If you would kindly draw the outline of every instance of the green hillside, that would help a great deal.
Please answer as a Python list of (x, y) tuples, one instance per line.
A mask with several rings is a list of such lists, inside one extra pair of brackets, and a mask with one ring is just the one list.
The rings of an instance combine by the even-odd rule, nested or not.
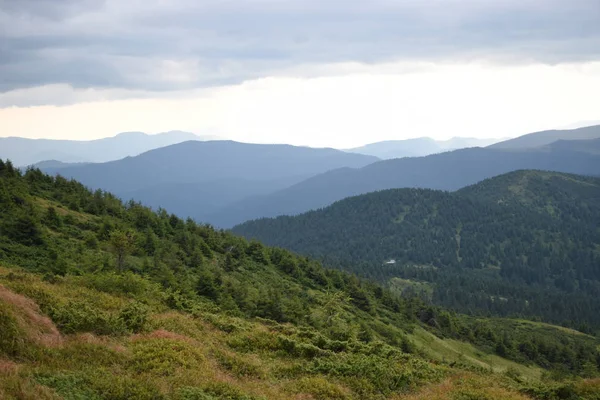
[[(399, 292), (417, 294), (435, 302), (461, 311), (486, 315), (537, 317), (591, 332), (600, 328), (600, 269), (600, 179), (558, 173), (534, 171), (518, 171), (489, 179), (454, 193), (416, 189), (401, 189), (376, 192), (339, 201), (329, 207), (294, 217), (283, 217), (253, 221), (237, 226), (233, 231), (242, 235), (323, 259), (328, 263), (389, 284)], [(395, 285), (394, 277), (408, 280), (409, 284)]]
[(318, 262), (179, 218), (162, 210), (154, 212), (133, 202), (123, 204), (109, 193), (87, 191), (81, 184), (31, 170), (22, 175), (8, 163), (0, 162), (0, 389), (1, 399), (375, 399), (542, 399), (565, 398), (598, 399), (599, 340), (591, 336), (556, 327), (517, 321), (473, 318), (451, 313), (414, 299), (402, 299), (391, 292), (342, 272), (324, 269)]

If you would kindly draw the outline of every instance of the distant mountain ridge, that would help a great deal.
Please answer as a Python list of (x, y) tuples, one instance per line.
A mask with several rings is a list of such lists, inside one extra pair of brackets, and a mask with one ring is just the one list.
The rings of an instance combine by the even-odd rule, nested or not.
[[(45, 171), (77, 179), (90, 187), (112, 191), (126, 199), (133, 198), (155, 208), (159, 207), (168, 208), (180, 216), (189, 217), (224, 228), (257, 218), (296, 214), (323, 207), (346, 197), (391, 188), (414, 187), (449, 190), (456, 190), (494, 176), (519, 169), (538, 169), (589, 175), (600, 175), (600, 139), (560, 140), (532, 148), (515, 146), (519, 141), (510, 140), (485, 148), (477, 147), (437, 153), (429, 156), (382, 160), (376, 157), (330, 149), (315, 149), (285, 145), (266, 145), (221, 141), (191, 141), (152, 150), (137, 156), (100, 164), (77, 164), (45, 163), (39, 166)], [(569, 135), (583, 139), (595, 136), (595, 126), (572, 131), (550, 131), (551, 138)], [(547, 133), (531, 134), (540, 143), (547, 143)], [(468, 145), (465, 139), (455, 138), (452, 145)], [(123, 134), (130, 137), (140, 136), (136, 134)]]
[(359, 169), (344, 168), (320, 174), (290, 187), (268, 195), (244, 200), (213, 216), (212, 220), (219, 226), (230, 227), (248, 220), (281, 215), (294, 215), (324, 207), (344, 198), (380, 190), (396, 188), (423, 188), (447, 190), (456, 190), (494, 176), (521, 169), (534, 169), (600, 176), (600, 155), (592, 152), (595, 147), (600, 151), (600, 141), (586, 141), (585, 152), (576, 147), (581, 145), (576, 142), (519, 151), (490, 148), (471, 148), (416, 158), (405, 158), (380, 161)]
[(482, 139), (474, 138), (456, 137), (446, 140), (436, 140), (426, 137), (420, 138), (383, 141), (369, 144), (359, 147), (346, 150), (345, 151), (376, 156), (382, 159), (389, 159), (407, 157), (420, 157), (447, 151), (473, 147), (484, 147), (501, 141), (506, 139)]
[(519, 150), (532, 148), (550, 145), (552, 143), (561, 140), (569, 141), (582, 140), (600, 139), (600, 125), (594, 125), (575, 129), (563, 130), (549, 130), (527, 134), (516, 138), (493, 144), (488, 148), (499, 149), (504, 149)]
[(120, 133), (113, 137), (87, 141), (40, 139), (31, 139), (15, 137), (0, 138), (0, 158), (11, 159), (16, 166), (28, 166), (44, 161), (52, 160), (67, 163), (96, 162), (106, 162), (120, 159), (130, 156), (134, 156), (153, 149), (192, 140), (211, 140), (217, 138), (213, 136), (199, 136), (189, 132), (177, 131), (171, 131), (152, 135), (140, 132), (126, 132)]
[(288, 187), (316, 174), (343, 167), (361, 167), (380, 160), (375, 157), (348, 153), (333, 149), (319, 149), (286, 145), (271, 145), (242, 143), (231, 141), (189, 141), (152, 150), (139, 155), (111, 162), (53, 168), (41, 168), (46, 172), (76, 179), (91, 188), (110, 191), (126, 199), (132, 198), (150, 206), (168, 208), (178, 215), (195, 218), (200, 221), (209, 222), (208, 215), (229, 204), (250, 196), (265, 194)]

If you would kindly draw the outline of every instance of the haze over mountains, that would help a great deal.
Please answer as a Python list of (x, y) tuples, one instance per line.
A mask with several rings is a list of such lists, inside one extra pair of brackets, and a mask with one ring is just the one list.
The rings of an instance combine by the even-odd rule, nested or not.
[(0, 158), (9, 158), (16, 166), (25, 166), (34, 164), (44, 161), (57, 161), (66, 163), (103, 162), (121, 159), (128, 156), (134, 156), (153, 149), (191, 140), (210, 140), (216, 138), (212, 136), (198, 136), (192, 133), (179, 131), (171, 131), (152, 135), (139, 132), (124, 132), (112, 137), (87, 141), (38, 139), (31, 139), (16, 137), (0, 138)]
[(313, 175), (342, 167), (361, 167), (379, 160), (371, 156), (347, 153), (333, 149), (317, 149), (284, 145), (268, 145), (240, 143), (231, 141), (188, 141), (147, 152), (135, 157), (105, 163), (70, 166), (59, 168), (47, 168), (46, 171), (77, 179), (92, 188), (111, 191), (126, 199), (132, 198), (154, 207), (167, 207), (178, 215), (189, 216), (206, 222), (208, 214), (233, 202), (252, 195), (268, 193), (294, 184)]
[(564, 142), (558, 146), (516, 151), (505, 149), (479, 148), (465, 149), (422, 157), (396, 159), (381, 161), (359, 169), (346, 168), (331, 171), (315, 176), (295, 185), (272, 194), (245, 200), (229, 207), (223, 212), (214, 216), (215, 223), (227, 227), (252, 219), (282, 215), (293, 215), (327, 206), (336, 201), (347, 197), (385, 189), (410, 187), (449, 190), (456, 190), (494, 176), (520, 169), (536, 169), (588, 175), (600, 175), (600, 155), (592, 151), (600, 149), (600, 140), (593, 140), (580, 147), (578, 143)]
[(565, 140), (572, 137), (582, 138), (600, 137), (600, 127), (590, 127), (574, 130), (550, 131), (525, 135), (521, 141), (533, 137), (541, 146), (521, 149), (520, 140), (511, 140), (486, 148), (469, 148), (420, 157), (380, 160), (373, 156), (328, 149), (318, 149), (281, 145), (248, 144), (229, 141), (190, 141), (149, 151), (138, 156), (110, 162), (84, 165), (63, 165), (55, 162), (40, 164), (42, 170), (76, 179), (92, 188), (112, 191), (125, 199), (135, 199), (155, 208), (164, 207), (183, 217), (189, 217), (221, 227), (227, 228), (251, 219), (296, 214), (326, 206), (346, 197), (384, 189), (410, 187), (450, 190), (456, 190), (494, 176), (519, 169), (539, 169), (587, 175), (600, 175), (600, 140)]
[(600, 125), (595, 125), (576, 129), (568, 130), (551, 130), (532, 133), (521, 136), (491, 145), (490, 148), (499, 149), (524, 149), (538, 147), (548, 145), (559, 140), (587, 140), (600, 138)]
[(407, 157), (420, 157), (447, 151), (473, 147), (484, 147), (501, 141), (506, 139), (482, 139), (457, 137), (447, 140), (436, 140), (426, 137), (421, 138), (400, 140), (393, 140), (378, 142), (355, 148), (346, 150), (349, 152), (372, 155), (382, 159), (389, 159)]

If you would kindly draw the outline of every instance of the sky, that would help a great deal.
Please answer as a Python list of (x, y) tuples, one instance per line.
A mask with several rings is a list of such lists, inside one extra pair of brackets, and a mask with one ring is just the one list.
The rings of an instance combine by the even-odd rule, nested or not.
[(381, 140), (428, 136), (439, 139), (461, 136), (486, 138), (515, 136), (539, 130), (561, 127), (584, 121), (600, 119), (600, 0), (343, 0), (220, 0), (0, 0), (0, 136), (86, 140), (115, 135), (124, 131), (159, 132), (181, 130), (249, 142), (347, 148)]

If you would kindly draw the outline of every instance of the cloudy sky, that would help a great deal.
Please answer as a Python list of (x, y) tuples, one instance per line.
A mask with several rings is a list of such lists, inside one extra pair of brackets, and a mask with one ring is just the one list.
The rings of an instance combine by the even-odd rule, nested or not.
[(445, 139), (453, 136), (504, 137), (600, 118), (600, 0), (305, 0), (0, 0), (0, 136), (88, 139), (110, 136), (123, 131), (143, 131), (153, 133), (176, 129), (252, 142), (271, 142), (318, 146), (349, 147), (380, 140), (428, 136)]

